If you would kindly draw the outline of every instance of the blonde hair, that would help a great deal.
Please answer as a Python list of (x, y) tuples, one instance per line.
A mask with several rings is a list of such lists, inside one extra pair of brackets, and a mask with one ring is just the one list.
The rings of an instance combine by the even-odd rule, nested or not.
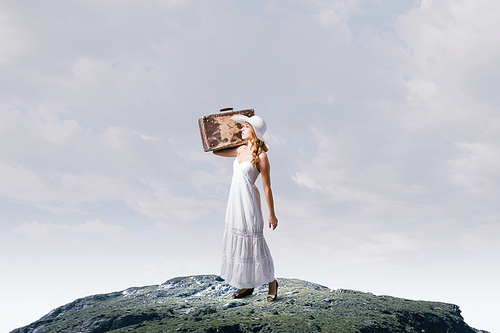
[(251, 130), (251, 134), (249, 140), (252, 144), (251, 143), (252, 148), (253, 146), (251, 163), (254, 168), (255, 168), (256, 166), (260, 173), (259, 162), (260, 162), (259, 155), (263, 152), (267, 152), (268, 150), (266, 144), (262, 141), (258, 139), (254, 129), (253, 126), (250, 126)]

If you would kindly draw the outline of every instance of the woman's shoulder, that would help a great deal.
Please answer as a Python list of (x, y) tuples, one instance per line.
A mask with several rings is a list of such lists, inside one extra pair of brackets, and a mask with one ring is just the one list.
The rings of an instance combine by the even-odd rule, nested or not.
[(259, 155), (259, 160), (266, 162), (268, 161), (268, 156), (266, 152), (261, 152)]

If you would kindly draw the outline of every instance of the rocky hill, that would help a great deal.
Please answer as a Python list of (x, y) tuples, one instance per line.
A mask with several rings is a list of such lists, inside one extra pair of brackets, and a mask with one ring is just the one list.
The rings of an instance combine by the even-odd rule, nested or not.
[(347, 290), (332, 290), (320, 285), (296, 279), (279, 279), (279, 292), (277, 302), (266, 302), (267, 286), (256, 289), (253, 295), (240, 300), (232, 300), (231, 295), (236, 290), (224, 283), (220, 277), (212, 275), (173, 278), (161, 285), (132, 288), (119, 292), (85, 297), (53, 310), (36, 322), (11, 332), (20, 333), (77, 332), (81, 333), (128, 332), (322, 332), (354, 332), (369, 333), (374, 332), (462, 333), (485, 332), (469, 327), (462, 318), (458, 306), (439, 302), (416, 301)]

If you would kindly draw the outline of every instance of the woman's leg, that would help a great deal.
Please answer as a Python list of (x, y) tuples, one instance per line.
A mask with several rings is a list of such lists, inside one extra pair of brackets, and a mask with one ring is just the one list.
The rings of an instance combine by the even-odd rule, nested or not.
[(251, 289), (241, 289), (236, 293), (231, 296), (234, 298), (242, 298), (248, 296), (252, 294), (254, 290), (254, 288), (249, 288)]
[(269, 283), (269, 287), (267, 300), (269, 301), (273, 301), (275, 300), (277, 296), (277, 292), (278, 286), (277, 280), (272, 281), (274, 282)]

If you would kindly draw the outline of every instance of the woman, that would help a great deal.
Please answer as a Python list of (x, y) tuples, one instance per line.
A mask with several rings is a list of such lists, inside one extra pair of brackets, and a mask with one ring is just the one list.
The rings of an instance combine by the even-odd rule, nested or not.
[(242, 298), (252, 294), (254, 288), (267, 283), (269, 284), (268, 301), (275, 301), (277, 296), (278, 284), (274, 276), (274, 264), (268, 247), (263, 235), (264, 224), (261, 209), (259, 191), (255, 185), (255, 181), (260, 173), (262, 176), (263, 186), (270, 215), (268, 220), (269, 228), (276, 229), (278, 222), (274, 210), (274, 203), (271, 189), (270, 172), (270, 164), (266, 153), (268, 147), (263, 137), (267, 127), (264, 121), (258, 116), (248, 117), (241, 115), (236, 115), (231, 118), (243, 125), (241, 136), (247, 143), (239, 147), (215, 151), (214, 154), (227, 157), (235, 157), (233, 165), (233, 175), (226, 213), (222, 260), (221, 277), (229, 284), (240, 289), (237, 293), (233, 294), (233, 298)]

